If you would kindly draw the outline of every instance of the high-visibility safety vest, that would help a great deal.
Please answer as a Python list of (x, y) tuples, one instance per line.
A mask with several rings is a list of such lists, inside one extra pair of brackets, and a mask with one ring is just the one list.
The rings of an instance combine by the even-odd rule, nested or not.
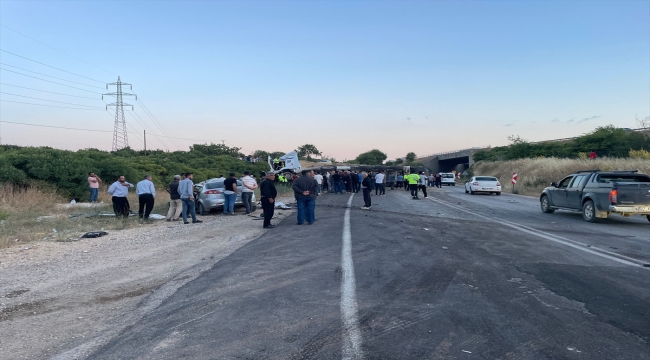
[(279, 181), (284, 183), (288, 181), (287, 180), (285, 176), (281, 175), (277, 176), (279, 177)]
[(419, 180), (419, 175), (415, 174), (410, 174), (405, 177), (405, 179), (406, 177), (410, 185), (415, 184), (417, 184)]
[(279, 159), (277, 158), (276, 158), (272, 161), (277, 164), (279, 163)]

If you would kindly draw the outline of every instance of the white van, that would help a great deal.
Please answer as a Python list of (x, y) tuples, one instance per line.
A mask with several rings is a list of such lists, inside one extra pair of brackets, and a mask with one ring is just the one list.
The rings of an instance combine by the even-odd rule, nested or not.
[(455, 178), (455, 174), (453, 173), (441, 173), (441, 184), (450, 186), (448, 185), (454, 186), (456, 185)]

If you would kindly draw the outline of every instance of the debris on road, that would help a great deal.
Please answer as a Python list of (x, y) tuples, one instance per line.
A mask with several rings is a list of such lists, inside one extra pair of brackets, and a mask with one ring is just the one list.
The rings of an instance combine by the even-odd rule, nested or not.
[(447, 250), (448, 250), (448, 247), (444, 246), (442, 246), (442, 249)]
[(472, 352), (465, 350), (460, 350), (463, 352), (471, 354)]
[(108, 235), (108, 233), (104, 231), (95, 231), (93, 232), (88, 232), (81, 236), (83, 238), (97, 238), (103, 236)]

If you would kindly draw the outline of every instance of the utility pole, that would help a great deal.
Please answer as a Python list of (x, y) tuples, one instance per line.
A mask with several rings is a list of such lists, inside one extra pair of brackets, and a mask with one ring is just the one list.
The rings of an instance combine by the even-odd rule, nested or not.
[(106, 105), (106, 111), (109, 106), (115, 106), (115, 119), (112, 151), (116, 151), (124, 148), (129, 147), (125, 120), (123, 106), (131, 106), (133, 111), (133, 105), (123, 103), (123, 96), (135, 96), (136, 101), (138, 97), (134, 94), (122, 92), (122, 85), (128, 85), (132, 90), (132, 84), (125, 83), (121, 82), (119, 75), (117, 82), (107, 84), (106, 87), (108, 90), (108, 86), (116, 86), (116, 92), (104, 94), (102, 94), (102, 100), (104, 96), (116, 96), (116, 102)]
[(143, 130), (144, 134), (144, 155), (147, 156), (146, 140), (146, 130)]

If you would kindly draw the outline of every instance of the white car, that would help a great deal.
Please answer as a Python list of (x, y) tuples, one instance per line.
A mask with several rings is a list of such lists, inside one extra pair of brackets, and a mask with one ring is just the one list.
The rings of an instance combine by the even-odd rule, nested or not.
[(441, 184), (444, 185), (448, 185), (455, 186), (456, 184), (456, 175), (453, 173), (441, 173)]
[(483, 192), (491, 194), (494, 193), (497, 195), (501, 195), (502, 188), (500, 183), (498, 179), (494, 177), (486, 176), (474, 176), (465, 185), (465, 193), (469, 193), (473, 195), (478, 192)]

